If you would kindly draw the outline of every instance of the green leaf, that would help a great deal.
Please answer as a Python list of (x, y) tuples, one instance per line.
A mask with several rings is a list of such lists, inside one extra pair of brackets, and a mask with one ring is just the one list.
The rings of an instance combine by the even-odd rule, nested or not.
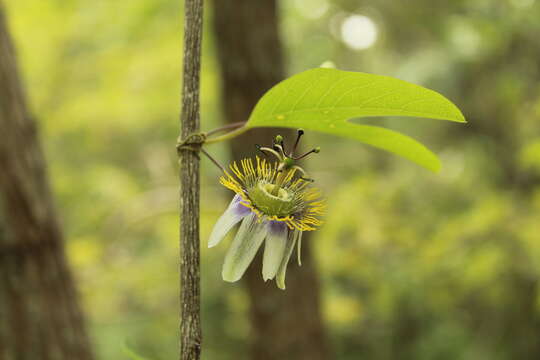
[(264, 127), (282, 127), (301, 128), (351, 138), (404, 157), (432, 171), (439, 171), (440, 163), (437, 157), (423, 145), (407, 136), (381, 127), (354, 124), (346, 121), (353, 118), (387, 116), (419, 117), (462, 122), (466, 122), (460, 110), (450, 101), (436, 92), (401, 80), (385, 76), (323, 68), (318, 68), (303, 72), (281, 82), (268, 91), (257, 103), (247, 123), (247, 128)]

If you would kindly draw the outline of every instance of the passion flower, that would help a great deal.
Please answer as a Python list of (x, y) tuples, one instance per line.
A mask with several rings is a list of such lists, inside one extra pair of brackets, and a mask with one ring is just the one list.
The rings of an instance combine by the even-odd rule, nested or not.
[(301, 262), (301, 240), (303, 232), (315, 230), (322, 224), (321, 217), (324, 211), (324, 203), (318, 190), (310, 185), (314, 181), (308, 178), (304, 170), (295, 163), (309, 154), (320, 152), (318, 147), (299, 157), (294, 157), (294, 152), (303, 133), (300, 129), (293, 150), (286, 155), (282, 136), (276, 136), (272, 147), (258, 147), (266, 155), (270, 154), (276, 157), (276, 161), (270, 161), (257, 157), (253, 160), (248, 158), (240, 161), (240, 166), (234, 161), (230, 166), (230, 172), (225, 170), (220, 180), (223, 185), (236, 193), (227, 209), (214, 226), (207, 246), (211, 247), (216, 246), (237, 223), (242, 222), (226, 255), (221, 275), (225, 281), (234, 282), (241, 278), (264, 241), (265, 242), (262, 273), (264, 281), (276, 278), (277, 286), (285, 290), (285, 275), (288, 263), (296, 244), (299, 266)]

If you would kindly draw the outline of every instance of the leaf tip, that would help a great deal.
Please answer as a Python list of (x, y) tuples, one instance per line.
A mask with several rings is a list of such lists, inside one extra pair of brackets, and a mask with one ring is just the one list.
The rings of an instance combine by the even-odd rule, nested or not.
[(458, 122), (464, 123), (468, 123), (468, 122), (459, 108), (457, 108), (458, 114), (458, 119), (457, 117)]
[(467, 121), (465, 117), (459, 107), (455, 104), (449, 100), (445, 98), (446, 101), (450, 103), (450, 104), (453, 108), (453, 111), (452, 116), (451, 116), (447, 119), (449, 120), (461, 123), (467, 123)]

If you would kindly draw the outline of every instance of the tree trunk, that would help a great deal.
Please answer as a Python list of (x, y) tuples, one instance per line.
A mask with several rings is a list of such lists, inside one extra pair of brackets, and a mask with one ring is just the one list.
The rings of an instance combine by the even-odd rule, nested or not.
[[(259, 98), (271, 87), (284, 78), (284, 63), (283, 52), (278, 33), (278, 20), (275, 0), (239, 0), (235, 1), (213, 0), (213, 22), (222, 76), (222, 101), (227, 123), (245, 121)], [(252, 358), (257, 360), (292, 359), (302, 359), (319, 360), (328, 358), (326, 339), (320, 312), (320, 300), (318, 279), (311, 252), (310, 235), (306, 232), (303, 243), (303, 264), (300, 268), (291, 260), (287, 273), (287, 291), (280, 291), (273, 282), (264, 282), (261, 275), (261, 254), (248, 270), (245, 278), (251, 304), (250, 313), (253, 335)], [(269, 144), (278, 131), (272, 129), (250, 131), (234, 140), (231, 145), (234, 158), (252, 157), (255, 150), (254, 144)], [(278, 132), (290, 139), (291, 132), (282, 129)]]
[(0, 198), (0, 359), (12, 360), (63, 360), (89, 360), (93, 358), (72, 277), (65, 259), (62, 234), (57, 219), (46, 175), (44, 158), (38, 138), (36, 124), (30, 115), (16, 64), (14, 50), (8, 31), (2, 4), (0, 3)]

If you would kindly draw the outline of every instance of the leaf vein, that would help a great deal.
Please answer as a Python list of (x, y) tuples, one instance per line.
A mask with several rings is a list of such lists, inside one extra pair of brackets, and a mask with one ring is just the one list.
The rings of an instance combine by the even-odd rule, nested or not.
[(314, 82), (313, 80), (306, 88), (304, 92), (298, 99), (293, 106), (291, 110), (292, 111), (294, 112), (297, 106), (305, 96), (316, 84), (315, 80)]
[(418, 98), (420, 99), (415, 99), (408, 102), (404, 104), (401, 108), (402, 110), (406, 110), (405, 108), (411, 104), (417, 102), (428, 101), (432, 100), (428, 98)]
[(338, 84), (344, 80), (348, 79), (348, 77), (346, 75), (334, 82), (334, 84), (329, 87), (325, 93), (323, 93), (323, 94), (315, 106), (316, 108), (320, 106), (324, 99)]
[[(439, 118), (445, 116), (443, 114), (431, 112), (404, 110), (400, 108), (396, 107), (393, 108), (389, 107), (377, 107), (373, 106), (369, 107), (348, 106), (346, 107), (340, 107), (340, 109), (347, 110), (352, 110), (354, 109), (359, 111), (378, 110), (396, 111), (401, 112), (405, 112), (408, 114), (380, 115), (374, 115), (375, 117), (394, 116), (419, 117), (428, 117), (433, 116)], [(321, 107), (317, 108), (308, 108), (300, 110), (290, 111), (284, 112), (280, 114), (287, 115), (295, 113), (303, 113), (316, 112), (322, 110), (329, 110), (336, 109), (333, 107)], [(345, 121), (349, 119), (356, 118), (366, 117), (366, 115), (357, 115), (355, 116), (345, 117), (341, 120)], [(273, 115), (269, 115), (262, 120), (259, 121), (266, 121), (275, 119)]]
[(364, 101), (358, 104), (358, 107), (361, 107), (367, 104), (372, 101), (394, 94), (397, 92), (400, 92), (397, 90), (393, 90), (395, 91), (390, 91), (386, 93), (367, 99)]
[(286, 89), (286, 90), (280, 98), (276, 103), (271, 112), (270, 111), (270, 116), (274, 115), (275, 113), (275, 111), (291, 90), (292, 86)]
[(334, 103), (330, 108), (333, 109), (335, 109), (340, 101), (347, 95), (352, 92), (356, 90), (357, 90), (371, 86), (375, 83), (376, 83), (376, 80), (375, 80), (371, 82), (370, 83), (357, 86), (350, 89), (344, 92)]

